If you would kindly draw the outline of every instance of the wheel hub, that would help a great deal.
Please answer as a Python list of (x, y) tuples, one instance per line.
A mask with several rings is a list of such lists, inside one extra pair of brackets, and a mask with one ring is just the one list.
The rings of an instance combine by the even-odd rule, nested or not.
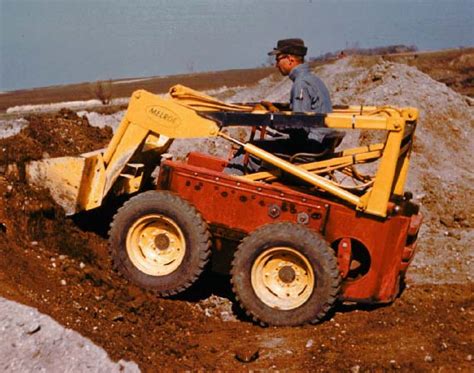
[(181, 229), (173, 219), (159, 214), (151, 214), (143, 217), (137, 220), (130, 228), (127, 235), (127, 253), (134, 266), (141, 271), (149, 275), (158, 276), (162, 276), (170, 274), (178, 268), (182, 262), (186, 251), (186, 244), (185, 237)]
[(276, 309), (289, 310), (297, 308), (306, 302), (310, 297), (313, 292), (315, 284), (315, 277), (313, 269), (308, 260), (304, 255), (297, 250), (290, 247), (275, 247), (266, 250), (256, 258), (252, 266), (251, 273), (251, 281), (253, 289), (260, 300), (268, 306)]
[(160, 233), (162, 234), (157, 234), (154, 240), (155, 241), (154, 243), (155, 247), (159, 250), (164, 250), (168, 249), (170, 245), (170, 240), (166, 233)]
[(287, 284), (289, 284), (294, 281), (296, 277), (296, 273), (294, 269), (290, 266), (284, 266), (279, 270), (278, 275), (280, 280)]

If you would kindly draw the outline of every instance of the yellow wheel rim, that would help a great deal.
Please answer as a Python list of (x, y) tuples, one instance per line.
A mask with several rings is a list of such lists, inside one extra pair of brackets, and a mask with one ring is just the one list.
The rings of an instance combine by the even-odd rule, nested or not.
[(253, 264), (251, 271), (251, 281), (253, 289), (260, 300), (268, 306), (280, 310), (289, 310), (297, 308), (306, 302), (310, 297), (314, 288), (315, 279), (313, 269), (306, 257), (296, 250), (289, 247), (276, 247), (268, 250), (259, 255)]
[(136, 221), (131, 227), (128, 232), (126, 241), (127, 253), (134, 266), (143, 273), (154, 276), (162, 276), (170, 274), (178, 268), (182, 262), (186, 251), (186, 244), (184, 235), (181, 229), (172, 219), (160, 214), (152, 214), (143, 217)]

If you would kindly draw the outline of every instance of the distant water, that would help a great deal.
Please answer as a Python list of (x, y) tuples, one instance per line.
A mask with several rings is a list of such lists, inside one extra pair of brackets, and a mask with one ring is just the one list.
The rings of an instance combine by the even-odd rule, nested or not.
[(133, 0), (0, 0), (0, 91), (103, 79), (162, 75), (226, 69), (256, 67), (268, 62), (266, 52), (273, 48), (277, 39), (288, 37), (302, 37), (309, 48), (309, 56), (315, 56), (347, 47), (370, 47), (397, 44), (416, 45), (419, 49), (428, 50), (474, 45), (474, 0)]

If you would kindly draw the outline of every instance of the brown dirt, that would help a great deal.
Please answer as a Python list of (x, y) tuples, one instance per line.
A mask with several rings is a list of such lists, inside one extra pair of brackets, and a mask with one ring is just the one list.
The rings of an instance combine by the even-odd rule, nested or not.
[[(158, 299), (129, 284), (112, 271), (107, 252), (106, 240), (98, 234), (81, 230), (71, 219), (66, 219), (44, 191), (31, 189), (23, 184), (0, 179), (0, 214), (2, 243), (0, 247), (0, 295), (37, 308), (64, 325), (77, 331), (105, 349), (113, 359), (133, 359), (143, 370), (152, 371), (158, 366), (166, 370), (200, 369), (211, 370), (289, 369), (299, 371), (338, 371), (358, 368), (362, 371), (401, 370), (410, 371), (458, 370), (468, 372), (472, 367), (472, 334), (465, 332), (473, 328), (473, 305), (472, 284), (410, 286), (394, 304), (386, 307), (361, 307), (339, 306), (332, 320), (319, 325), (294, 328), (261, 328), (242, 318), (236, 322), (224, 322), (214, 317), (206, 317), (196, 305), (198, 301), (208, 296), (211, 290), (222, 296), (232, 299), (227, 285), (228, 279), (207, 274), (207, 279), (185, 295), (173, 300)], [(240, 362), (257, 354), (258, 358), (252, 362)]]
[[(0, 180), (2, 240), (0, 247), (0, 295), (37, 308), (64, 325), (77, 331), (105, 349), (113, 359), (134, 360), (144, 371), (154, 371), (158, 365), (165, 370), (203, 369), (208, 370), (221, 369), (227, 371), (259, 369), (289, 369), (297, 371), (337, 371), (353, 369), (363, 371), (381, 371), (401, 369), (405, 371), (450, 371), (454, 368), (466, 372), (472, 369), (472, 334), (466, 332), (473, 327), (473, 298), (471, 285), (410, 286), (392, 306), (375, 308), (339, 306), (332, 320), (319, 325), (293, 328), (261, 328), (244, 319), (234, 322), (223, 322), (214, 317), (208, 318), (195, 306), (197, 301), (208, 295), (210, 287), (221, 296), (232, 298), (227, 287), (228, 279), (207, 275), (207, 281), (202, 282), (193, 292), (172, 300), (158, 299), (127, 283), (110, 270), (105, 239), (94, 233), (82, 231), (71, 221), (64, 218), (44, 192), (32, 190), (20, 184), (13, 184)], [(255, 355), (259, 356), (252, 362), (240, 362)]]
[(25, 118), (30, 123), (16, 135), (5, 139), (0, 139), (0, 164), (5, 164), (51, 157), (75, 155), (99, 149), (107, 145), (112, 135), (112, 131), (109, 127), (101, 128), (91, 126), (86, 118), (81, 118), (73, 111), (66, 109), (62, 109), (58, 113), (42, 115), (31, 115)]
[[(77, 331), (105, 349), (113, 359), (134, 360), (143, 371), (200, 370), (247, 371), (253, 370), (330, 371), (473, 371), (473, 330), (474, 315), (472, 282), (453, 284), (410, 284), (394, 304), (384, 307), (338, 306), (331, 320), (318, 325), (292, 328), (262, 328), (253, 324), (234, 309), (237, 316), (237, 322), (224, 322), (212, 314), (207, 317), (201, 302), (212, 294), (232, 300), (228, 278), (207, 273), (204, 279), (185, 294), (173, 299), (159, 299), (128, 283), (111, 270), (105, 234), (114, 206), (103, 216), (89, 214), (69, 220), (53, 202), (46, 191), (30, 187), (14, 178), (0, 174), (0, 295), (37, 308), (67, 327)], [(107, 130), (92, 129), (86, 120), (66, 110), (56, 114), (29, 117), (30, 125), (17, 136), (0, 141), (0, 148), (6, 155), (0, 156), (0, 169), (5, 170), (8, 162), (40, 158), (47, 153), (51, 156), (79, 153), (103, 147), (111, 135)], [(440, 223), (457, 228), (472, 226), (472, 215), (459, 216), (460, 206), (456, 205), (451, 213), (453, 220)], [(426, 196), (426, 203), (441, 204), (434, 194)]]

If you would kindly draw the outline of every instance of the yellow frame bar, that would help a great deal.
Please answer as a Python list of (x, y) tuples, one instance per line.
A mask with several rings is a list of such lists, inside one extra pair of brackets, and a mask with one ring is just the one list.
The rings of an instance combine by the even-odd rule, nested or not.
[[(385, 130), (387, 134), (385, 143), (375, 144), (363, 147), (344, 150), (339, 157), (322, 161), (309, 163), (296, 166), (250, 144), (244, 144), (244, 149), (249, 153), (285, 171), (354, 205), (356, 209), (373, 215), (387, 217), (388, 204), (392, 192), (398, 195), (402, 195), (409, 166), (410, 149), (400, 155), (402, 141), (407, 121), (416, 121), (418, 117), (418, 110), (413, 108), (376, 107), (372, 106), (363, 108), (352, 106), (346, 109), (337, 110), (333, 113), (328, 114), (325, 119), (326, 126), (331, 128), (346, 129)], [(373, 186), (361, 197), (335, 185), (316, 173), (329, 167), (335, 167), (372, 161), (380, 158), (380, 163), (375, 176)], [(241, 177), (248, 180), (257, 181), (261, 180), (270, 181), (277, 177), (276, 172), (260, 172)], [(411, 134), (410, 145), (413, 139), (413, 134)]]

